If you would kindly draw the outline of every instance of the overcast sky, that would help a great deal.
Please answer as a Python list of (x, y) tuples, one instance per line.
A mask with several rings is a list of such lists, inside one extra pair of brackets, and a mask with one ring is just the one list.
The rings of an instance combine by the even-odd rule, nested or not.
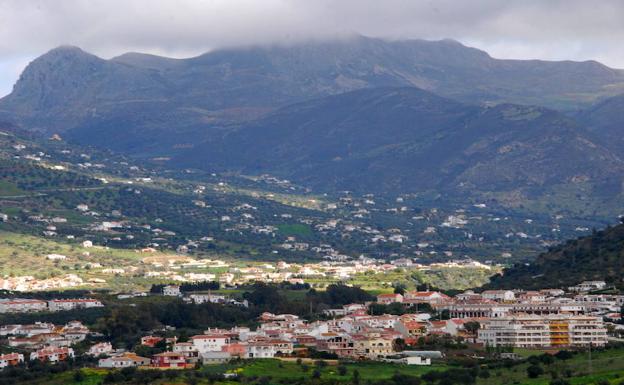
[(87, 0), (0, 0), (0, 96), (8, 93), (27, 62), (60, 44), (71, 44), (106, 58), (130, 51), (138, 51), (177, 57), (193, 56), (218, 47), (275, 43), (292, 43), (308, 39), (325, 39), (357, 33), (369, 36), (393, 39), (417, 38), (432, 39), (452, 38), (468, 45), (483, 49), (497, 58), (597, 60), (614, 67), (624, 68), (624, 0), (553, 0), (543, 1), (521, 0), (452, 0), (446, 1), (392, 0)]

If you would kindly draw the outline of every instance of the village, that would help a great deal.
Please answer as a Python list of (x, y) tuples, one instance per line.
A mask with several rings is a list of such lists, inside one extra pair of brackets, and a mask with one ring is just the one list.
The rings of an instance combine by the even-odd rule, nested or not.
[[(257, 320), (258, 327), (234, 326), (228, 329), (212, 327), (200, 334), (184, 337), (175, 334), (175, 328), (143, 335), (136, 347), (159, 348), (152, 356), (144, 357), (131, 350), (115, 346), (107, 339), (111, 337), (94, 332), (77, 320), (61, 325), (41, 322), (0, 326), (0, 340), (10, 352), (0, 355), (0, 368), (22, 364), (26, 359), (53, 363), (73, 358), (77, 354), (73, 346), (83, 344), (84, 355), (96, 358), (99, 368), (121, 368), (130, 367), (168, 369), (194, 368), (198, 364), (222, 364), (235, 359), (259, 359), (274, 358), (286, 360), (324, 357), (328, 359), (381, 361), (409, 365), (429, 365), (444, 358), (447, 353), (444, 349), (423, 350), (424, 342), (432, 338), (445, 338), (454, 343), (462, 342), (472, 345), (476, 352), (494, 349), (503, 357), (514, 359), (514, 348), (548, 350), (599, 348), (619, 339), (624, 327), (620, 323), (624, 295), (592, 293), (607, 288), (603, 281), (586, 281), (566, 289), (552, 289), (536, 291), (506, 290), (466, 291), (451, 297), (439, 291), (402, 291), (377, 295), (376, 301), (346, 304), (338, 308), (326, 309), (318, 320), (309, 321), (293, 314), (262, 313)], [(23, 313), (58, 312), (104, 306), (98, 300), (82, 298), (44, 301), (20, 298), (0, 300), (0, 313)], [(248, 301), (239, 301), (221, 293), (203, 292), (183, 293), (177, 285), (165, 285), (157, 296), (182, 298), (185, 302), (198, 306), (207, 302), (224, 306), (250, 306)], [(399, 316), (386, 311), (397, 306), (403, 310)], [(93, 341), (85, 346), (85, 341)]]
[[(92, 262), (93, 258), (88, 255), (73, 256), (61, 254), (47, 254), (46, 259), (69, 265), (75, 270), (78, 265), (83, 272), (82, 277), (74, 273), (42, 279), (31, 276), (8, 276), (0, 277), (0, 290), (6, 290), (24, 292), (65, 288), (110, 288), (110, 281), (115, 279), (130, 283), (136, 278), (153, 282), (188, 282), (217, 281), (223, 285), (235, 286), (253, 282), (277, 283), (287, 281), (291, 283), (307, 283), (316, 287), (323, 287), (330, 283), (358, 279), (365, 279), (369, 275), (381, 275), (401, 270), (407, 272), (454, 271), (462, 271), (468, 274), (474, 273), (484, 277), (495, 274), (502, 267), (489, 265), (469, 259), (454, 260), (426, 264), (418, 263), (409, 258), (401, 258), (388, 261), (364, 257), (352, 258), (341, 258), (316, 262), (300, 263), (280, 261), (276, 263), (258, 261), (257, 262), (204, 258), (194, 258), (190, 255), (178, 254), (160, 254), (150, 247), (136, 251), (137, 260), (108, 266), (105, 262)], [(392, 282), (375, 280), (375, 285), (384, 285), (389, 286)], [(103, 248), (89, 246), (92, 250), (107, 251)], [(329, 245), (320, 246), (332, 250)]]

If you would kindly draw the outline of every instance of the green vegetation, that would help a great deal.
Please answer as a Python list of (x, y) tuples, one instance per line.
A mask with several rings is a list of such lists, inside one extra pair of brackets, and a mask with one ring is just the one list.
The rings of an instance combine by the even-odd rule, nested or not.
[[(590, 362), (588, 351), (575, 354), (569, 359), (560, 359), (534, 355), (526, 362), (506, 368), (502, 367), (489, 370), (489, 377), (485, 378), (481, 377), (477, 380), (477, 385), (490, 385), (509, 384), (532, 385), (564, 384), (579, 385), (600, 385), (607, 384), (620, 385), (624, 379), (624, 348), (615, 348), (601, 351), (593, 352)], [(535, 374), (536, 378), (529, 378), (529, 367), (531, 372)]]
[(519, 287), (530, 289), (571, 286), (579, 283), (584, 280), (603, 280), (621, 289), (624, 276), (624, 223), (601, 231), (594, 231), (591, 235), (566, 242), (567, 243), (552, 248), (548, 251), (538, 256), (536, 260), (528, 265), (520, 264), (505, 270), (503, 274), (494, 277), (491, 283), (486, 287), (499, 288), (515, 288)]
[(10, 181), (1, 180), (0, 183), (0, 196), (8, 196), (22, 194), (25, 193), (20, 189), (13, 183), (9, 182)]
[(306, 237), (312, 235), (312, 230), (308, 225), (300, 224), (281, 224), (277, 226), (279, 231), (286, 236), (301, 236)]
[[(13, 369), (14, 384), (63, 385), (122, 384), (133, 385), (137, 384), (220, 385), (251, 384), (255, 385), (272, 384), (332, 385), (337, 384), (406, 385), (491, 385), (511, 384), (526, 385), (620, 385), (624, 379), (624, 348), (613, 348), (593, 353), (591, 367), (587, 351), (569, 355), (537, 355), (524, 362), (489, 360), (479, 363), (475, 361), (466, 361), (443, 363), (435, 363), (431, 366), (409, 366), (377, 362), (357, 362), (304, 359), (274, 359), (236, 360), (227, 364), (203, 366), (191, 370), (163, 371), (128, 369), (110, 371), (86, 368), (78, 370), (67, 364), (53, 370), (51, 366), (41, 367), (29, 380), (21, 377), (23, 373)], [(223, 374), (235, 375), (227, 380), (223, 378)], [(47, 371), (48, 375), (42, 376)]]
[(416, 366), (396, 365), (387, 363), (375, 362), (347, 363), (341, 364), (346, 370), (345, 374), (341, 376), (338, 363), (333, 363), (330, 365), (317, 365), (314, 361), (305, 363), (287, 362), (275, 360), (254, 360), (241, 364), (232, 364), (228, 372), (241, 374), (247, 377), (257, 377), (270, 376), (272, 381), (280, 382), (282, 380), (286, 380), (295, 381), (300, 378), (310, 377), (315, 367), (320, 373), (321, 380), (332, 380), (342, 382), (352, 381), (354, 372), (357, 371), (361, 379), (368, 381), (388, 380), (397, 374), (413, 376), (419, 376), (433, 370), (444, 370), (448, 367), (442, 364), (438, 364), (430, 366)]

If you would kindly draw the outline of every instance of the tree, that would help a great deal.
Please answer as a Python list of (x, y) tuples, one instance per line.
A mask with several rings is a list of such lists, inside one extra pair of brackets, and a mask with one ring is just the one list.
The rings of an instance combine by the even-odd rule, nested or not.
[(407, 346), (407, 345), (404, 339), (401, 338), (397, 338), (397, 339), (393, 341), (394, 350), (400, 352), (406, 350)]
[(533, 364), (528, 367), (527, 368), (527, 374), (529, 378), (536, 378), (543, 374), (544, 372), (543, 368), (539, 365), (535, 364)]
[(406, 291), (406, 288), (404, 284), (400, 283), (395, 283), (394, 286), (394, 293), (404, 295)]
[(73, 380), (76, 382), (81, 382), (83, 381), (85, 377), (82, 371), (82, 370), (78, 369), (80, 370), (75, 371), (73, 376)]
[(473, 335), (477, 333), (477, 332), (480, 328), (480, 323), (476, 321), (469, 321), (471, 322), (466, 322), (464, 325), (465, 330), (471, 334)]
[(322, 368), (327, 366), (327, 362), (323, 360), (319, 360), (315, 361), (315, 365), (319, 368)]
[(573, 353), (569, 351), (565, 350), (561, 350), (555, 354), (555, 357), (560, 360), (567, 360), (573, 357)]

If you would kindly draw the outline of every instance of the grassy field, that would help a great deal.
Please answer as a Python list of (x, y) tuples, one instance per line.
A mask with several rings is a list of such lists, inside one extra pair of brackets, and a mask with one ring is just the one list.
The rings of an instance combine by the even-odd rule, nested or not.
[[(338, 362), (329, 360), (323, 365), (317, 365), (314, 360), (299, 363), (274, 359), (260, 359), (235, 362), (222, 365), (206, 365), (195, 371), (180, 371), (166, 379), (156, 380), (150, 384), (188, 385), (188, 378), (194, 378), (194, 384), (228, 385), (240, 383), (228, 381), (209, 381), (206, 376), (198, 376), (193, 373), (210, 374), (235, 373), (252, 381), (258, 380), (269, 384), (283, 384), (311, 379), (317, 370), (320, 375), (319, 380), (345, 384), (354, 382), (353, 376), (357, 372), (361, 383), (389, 380), (396, 374), (420, 376), (431, 371), (444, 371), (452, 367), (444, 364), (435, 364), (431, 366), (410, 366), (376, 362), (360, 362), (339, 364), (346, 368), (346, 372), (339, 374)], [(490, 369), (487, 376), (479, 376), (475, 385), (549, 385), (554, 377), (550, 374), (555, 372), (572, 385), (620, 385), (624, 380), (624, 348), (596, 352), (592, 355), (591, 368), (588, 353), (580, 353), (567, 360), (558, 360), (548, 365), (542, 364), (545, 373), (534, 379), (527, 378), (526, 369), (530, 363), (523, 363), (510, 368)], [(38, 385), (93, 385), (102, 383), (108, 371), (99, 369), (82, 369), (82, 379), (78, 380), (73, 371), (53, 375), (21, 384)]]
[[(90, 269), (86, 266), (90, 263), (99, 263), (105, 268), (120, 268), (138, 265), (141, 258), (145, 256), (132, 250), (97, 247), (85, 248), (78, 244), (71, 244), (40, 237), (0, 231), (0, 275), (15, 276), (30, 275), (40, 279), (62, 276), (66, 274), (77, 274), (86, 281), (92, 278), (102, 278), (107, 281), (108, 285), (123, 289), (125, 285), (131, 284), (125, 277), (107, 274), (103, 274), (97, 269)], [(49, 254), (58, 254), (65, 255), (67, 259), (59, 261), (51, 261), (45, 257)], [(134, 287), (138, 284), (143, 283), (148, 286), (147, 282), (133, 282), (130, 286)]]
[[(613, 349), (604, 351), (592, 353), (591, 365), (588, 353), (580, 353), (566, 361), (556, 360), (552, 365), (542, 365), (545, 373), (537, 378), (531, 379), (527, 377), (528, 362), (509, 369), (492, 370), (489, 378), (479, 378), (476, 385), (494, 385), (507, 384), (530, 385), (548, 385), (552, 379), (551, 372), (558, 373), (573, 385), (598, 385), (607, 384), (618, 385), (624, 382), (624, 349)], [(522, 355), (527, 356), (522, 352), (518, 352)]]
[(277, 226), (280, 233), (286, 236), (310, 236), (313, 234), (310, 226), (303, 224), (282, 224)]
[(9, 196), (23, 194), (24, 192), (18, 188), (15, 184), (5, 181), (0, 181), (0, 197), (3, 196)]
[[(359, 372), (360, 379), (371, 380), (381, 380), (391, 378), (394, 374), (398, 373), (415, 376), (421, 375), (429, 371), (436, 370), (443, 370), (447, 367), (443, 365), (423, 366), (410, 366), (376, 362), (371, 362), (353, 363), (345, 364), (347, 371), (344, 375), (340, 375), (336, 365), (328, 365), (324, 367), (319, 367), (312, 364), (304, 364), (300, 365), (295, 362), (286, 362), (273, 359), (262, 359), (260, 360), (248, 361), (238, 365), (231, 365), (228, 372), (241, 374), (245, 376), (265, 377), (269, 377), (277, 382), (281, 380), (305, 378), (311, 377), (314, 370), (317, 369), (321, 372), (321, 379), (328, 379), (340, 381), (351, 381), (353, 376), (354, 371)], [(211, 368), (209, 367), (205, 370), (216, 371), (223, 370), (218, 367)]]

